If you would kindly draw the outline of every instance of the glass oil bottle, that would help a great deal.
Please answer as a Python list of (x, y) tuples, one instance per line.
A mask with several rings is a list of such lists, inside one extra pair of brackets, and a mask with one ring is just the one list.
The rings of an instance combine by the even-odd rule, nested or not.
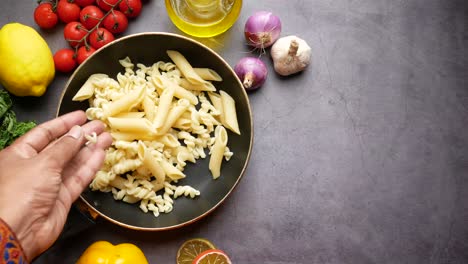
[(210, 37), (218, 35), (229, 29), (235, 22), (239, 16), (242, 5), (242, 0), (165, 0), (167, 12), (172, 22), (182, 31), (190, 35), (198, 37)]

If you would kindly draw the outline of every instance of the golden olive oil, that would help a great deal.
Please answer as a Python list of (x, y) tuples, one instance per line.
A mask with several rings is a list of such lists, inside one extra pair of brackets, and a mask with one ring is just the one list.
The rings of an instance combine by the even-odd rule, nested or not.
[(167, 12), (173, 23), (182, 31), (190, 35), (198, 37), (210, 37), (218, 35), (229, 29), (235, 22), (239, 16), (242, 5), (242, 0), (165, 0)]

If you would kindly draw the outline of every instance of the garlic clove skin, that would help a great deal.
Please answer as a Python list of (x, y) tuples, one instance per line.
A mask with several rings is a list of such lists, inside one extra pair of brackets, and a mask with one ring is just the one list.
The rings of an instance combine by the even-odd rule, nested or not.
[(274, 68), (277, 73), (283, 76), (287, 76), (304, 70), (310, 63), (311, 53), (311, 49), (305, 40), (293, 35), (279, 38), (273, 45), (271, 49), (271, 56), (273, 60), (274, 64)]

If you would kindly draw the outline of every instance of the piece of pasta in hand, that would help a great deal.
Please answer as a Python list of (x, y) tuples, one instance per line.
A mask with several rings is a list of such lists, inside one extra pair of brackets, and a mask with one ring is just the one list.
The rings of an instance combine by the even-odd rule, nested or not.
[(87, 145), (92, 144), (96, 144), (97, 142), (97, 136), (96, 132), (92, 132), (92, 134), (91, 135), (87, 134), (85, 134), (85, 139), (88, 141), (84, 144)]

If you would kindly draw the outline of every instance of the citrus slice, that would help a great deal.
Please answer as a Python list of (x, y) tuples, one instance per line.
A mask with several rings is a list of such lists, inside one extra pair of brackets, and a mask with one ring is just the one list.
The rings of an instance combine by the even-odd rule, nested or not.
[(186, 241), (181, 247), (180, 247), (177, 253), (177, 257), (176, 258), (177, 264), (192, 264), (193, 260), (201, 253), (208, 250), (213, 249), (215, 249), (215, 246), (209, 241), (205, 239), (201, 238), (197, 238)]
[(198, 255), (192, 263), (193, 264), (232, 264), (232, 263), (228, 256), (222, 251), (218, 249), (211, 249), (205, 251)]

